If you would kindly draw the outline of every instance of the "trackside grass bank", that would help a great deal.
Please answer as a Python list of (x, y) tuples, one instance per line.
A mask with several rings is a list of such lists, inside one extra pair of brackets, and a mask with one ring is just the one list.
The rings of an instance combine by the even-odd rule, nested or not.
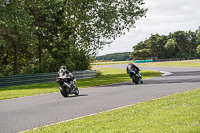
[(147, 63), (142, 63), (144, 64), (136, 63), (137, 66), (158, 66), (163, 67), (161, 66), (168, 67), (200, 67), (200, 60), (199, 59), (197, 60), (193, 60), (179, 61), (164, 62)]
[[(0, 100), (27, 96), (41, 94), (57, 92), (59, 92), (59, 86), (56, 82), (52, 82), (50, 83), (44, 83), (25, 85), (17, 86), (2, 88), (0, 88)], [(78, 80), (77, 83), (77, 85), (79, 89), (88, 87), (104, 85), (117, 83), (131, 81), (125, 69), (117, 69), (103, 68), (98, 70), (103, 72), (102, 73), (102, 74), (95, 78)], [(144, 79), (155, 77), (160, 75), (160, 72), (154, 71), (148, 71), (142, 70), (141, 73)]]
[(131, 61), (97, 61), (90, 64), (93, 66), (106, 65), (110, 65), (123, 64), (128, 64), (129, 62), (133, 62)]
[(41, 133), (39, 132), (46, 133), (85, 133), (92, 132), (101, 133), (99, 132), (108, 133), (115, 133), (119, 132), (122, 133), (127, 132), (131, 132), (142, 133), (140, 132), (149, 133), (166, 133), (164, 132), (172, 133), (176, 132), (177, 133), (195, 133), (200, 132), (200, 88), (197, 89), (169, 96), (159, 99), (149, 101), (118, 109), (101, 113), (91, 116), (87, 116), (82, 118), (61, 123), (39, 128), (35, 130), (31, 130), (27, 132)]
[[(194, 59), (196, 60), (191, 60), (177, 61), (161, 62), (145, 63), (134, 63), (138, 66), (157, 66), (172, 67), (200, 67), (200, 59)], [(108, 65), (123, 64), (127, 64), (132, 61), (108, 61), (102, 62), (98, 61), (93, 63), (92, 64), (93, 67), (104, 65)]]

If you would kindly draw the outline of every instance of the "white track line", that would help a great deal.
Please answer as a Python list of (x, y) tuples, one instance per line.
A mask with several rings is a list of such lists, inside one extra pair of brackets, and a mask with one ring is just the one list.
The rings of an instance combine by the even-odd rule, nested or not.
[(173, 74), (173, 73), (165, 71), (160, 71), (162, 74), (162, 76), (167, 76)]

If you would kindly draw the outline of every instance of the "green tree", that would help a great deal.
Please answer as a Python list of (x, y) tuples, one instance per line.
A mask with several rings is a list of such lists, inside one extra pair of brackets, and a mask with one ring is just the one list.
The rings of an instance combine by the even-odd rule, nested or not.
[(131, 52), (125, 52), (121, 53), (114, 53), (101, 56), (98, 56), (97, 55), (96, 60), (106, 60), (121, 61), (132, 60), (132, 58), (130, 58)]
[(198, 45), (196, 49), (197, 58), (198, 57), (200, 57), (200, 45)]
[(150, 51), (152, 50), (148, 49), (145, 48), (140, 50), (134, 50), (136, 51), (132, 52), (131, 57), (135, 60), (143, 60), (148, 58), (151, 57), (151, 52)]
[[(143, 42), (138, 43), (137, 45), (133, 47), (134, 49), (134, 51), (133, 55), (136, 55), (136, 52), (138, 56), (139, 55), (141, 55), (138, 53), (142, 53), (144, 52), (146, 56), (143, 56), (143, 58), (152, 57), (162, 58), (166, 58), (165, 55), (166, 57), (166, 52), (164, 46), (166, 44), (167, 38), (166, 36), (161, 36), (157, 34), (155, 35), (151, 35), (150, 38), (149, 38)], [(135, 52), (136, 51), (139, 50), (141, 51)]]
[(139, 50), (146, 48), (148, 48), (146, 49), (150, 48), (147, 44), (146, 42), (148, 41), (146, 39), (144, 42), (142, 41), (136, 45), (134, 46), (133, 47), (134, 51)]
[[(64, 0), (59, 3), (57, 3), (54, 1), (48, 4), (48, 0), (46, 0), (38, 3), (34, 2), (35, 6), (33, 7), (30, 3), (31, 7), (30, 10), (35, 19), (34, 25), (40, 29), (40, 34), (37, 34), (38, 38), (38, 44), (39, 64), (41, 64), (42, 56), (42, 52), (47, 50), (51, 58), (52, 56), (52, 61), (44, 64), (51, 64), (51, 66), (66, 64), (70, 68), (75, 68), (76, 64), (73, 63), (74, 55), (76, 58), (76, 54), (79, 54), (80, 49), (84, 50), (87, 57), (91, 57), (98, 49), (102, 48), (105, 44), (109, 43), (111, 39), (115, 39), (115, 37), (120, 36), (124, 34), (124, 30), (128, 30), (133, 27), (136, 20), (145, 15), (147, 10), (139, 7), (145, 3), (140, 0), (117, 1), (115, 0), (106, 1), (104, 0), (100, 1), (82, 0), (67, 0), (69, 1)], [(49, 24), (53, 20), (57, 20), (54, 22), (58, 22), (55, 27), (56, 31), (56, 35), (53, 35), (51, 31), (49, 31)], [(51, 34), (53, 37), (53, 41), (45, 40), (43, 35), (47, 34)], [(59, 17), (55, 16), (48, 12), (53, 12), (59, 15)], [(46, 5), (54, 5), (52, 4), (57, 4), (51, 8)], [(78, 48), (77, 52), (73, 50)], [(57, 12), (56, 9), (60, 9)], [(45, 45), (46, 41), (48, 43)], [(48, 31), (45, 31), (46, 28)]]
[[(1, 33), (0, 34), (3, 43), (1, 45), (1, 56), (2, 54), (1, 61), (1, 70), (3, 71), (4, 68), (9, 65), (9, 66), (13, 66), (13, 73), (11, 74), (19, 74), (19, 67), (23, 66), (24, 65), (23, 61), (18, 60), (20, 56), (24, 59), (26, 59), (22, 56), (26, 55), (26, 58), (30, 57), (29, 54), (31, 54), (30, 49), (31, 49), (31, 45), (30, 45), (33, 41), (34, 40), (34, 36), (32, 33), (33, 29), (31, 27), (32, 22), (32, 18), (30, 17), (29, 12), (24, 9), (24, 1), (10, 0), (6, 0), (8, 1), (2, 1), (0, 4), (0, 16), (1, 16), (0, 20), (0, 24), (1, 30), (0, 28)], [(7, 70), (11, 71), (10, 69)], [(21, 65), (19, 64), (22, 63)]]
[(169, 39), (165, 45), (166, 46), (164, 46), (167, 52), (168, 58), (176, 58), (179, 51), (179, 46), (178, 48), (177, 44), (173, 39)]
[(151, 35), (150, 38), (146, 39), (146, 40), (139, 43), (133, 47), (134, 49), (133, 55), (138, 58), (142, 58), (143, 59), (147, 57), (142, 55), (142, 54), (147, 48), (149, 52), (145, 55), (149, 55), (149, 57), (166, 58), (190, 58), (195, 58), (196, 56), (197, 46), (200, 45), (200, 26), (199, 29), (195, 31), (197, 32), (187, 31), (189, 32), (181, 31), (177, 31), (173, 33), (171, 33), (167, 36), (161, 35), (163, 36), (157, 35), (159, 34), (153, 35)]
[(188, 57), (190, 58), (194, 58), (196, 53), (197, 41), (197, 37), (196, 33), (189, 30), (189, 32), (187, 32), (188, 44), (187, 52), (188, 51), (187, 53), (189, 54)]
[[(22, 73), (22, 71), (30, 72), (25, 68), (36, 68), (40, 72), (45, 72), (56, 71), (61, 64), (66, 64), (70, 70), (90, 68), (89, 67), (90, 58), (95, 55), (96, 51), (116, 38), (124, 34), (126, 30), (130, 30), (134, 25), (135, 22), (146, 14), (147, 9), (141, 8), (144, 3), (143, 0), (100, 0), (45, 0), (41, 1), (31, 0), (8, 0), (0, 2), (1, 6), (0, 8), (1, 12), (0, 24), (1, 26), (0, 40), (1, 45), (0, 45), (2, 53), (1, 61), (2, 64), (8, 66), (14, 63), (14, 74)], [(76, 66), (80, 64), (79, 57), (84, 57), (85, 66), (81, 68)], [(28, 65), (24, 65), (24, 60)], [(14, 60), (11, 63), (10, 60)], [(85, 67), (86, 63), (88, 66)], [(32, 64), (27, 62), (32, 62)]]
[(200, 25), (199, 27), (196, 31), (196, 38), (197, 36), (196, 43), (198, 45), (200, 45)]
[(172, 39), (171, 38), (175, 40), (176, 41), (178, 46), (180, 49), (179, 53), (178, 54), (179, 57), (187, 58), (189, 52), (188, 49), (189, 42), (188, 37), (186, 32), (182, 31), (177, 31), (172, 34), (170, 32), (170, 36), (169, 34), (168, 39)]
[(151, 52), (151, 57), (163, 58), (161, 57), (166, 53), (164, 53), (165, 51), (164, 46), (166, 42), (166, 38), (165, 36), (161, 36), (157, 34), (155, 35), (151, 35), (151, 37), (146, 41), (147, 45), (149, 48)]
[(50, 63), (53, 61), (51, 54), (49, 53), (53, 48), (55, 43), (58, 38), (59, 30), (60, 26), (64, 23), (62, 19), (62, 9), (61, 9), (63, 2), (58, 0), (44, 0), (40, 1), (32, 0), (25, 0), (25, 6), (26, 10), (30, 11), (30, 14), (34, 19), (32, 26), (35, 27), (34, 35), (38, 36), (37, 37), (37, 39), (35, 53), (36, 54), (35, 59), (39, 59), (38, 62), (38, 72), (47, 72), (51, 69), (55, 67)]

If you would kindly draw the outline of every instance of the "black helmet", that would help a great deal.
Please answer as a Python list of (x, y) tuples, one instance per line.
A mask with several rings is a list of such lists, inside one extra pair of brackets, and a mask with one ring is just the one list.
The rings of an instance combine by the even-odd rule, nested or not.
[(61, 69), (67, 69), (65, 65), (63, 65), (62, 64)]

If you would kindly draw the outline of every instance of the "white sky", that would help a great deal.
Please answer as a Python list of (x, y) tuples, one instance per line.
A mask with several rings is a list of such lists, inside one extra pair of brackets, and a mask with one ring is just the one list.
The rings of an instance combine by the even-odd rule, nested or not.
[(98, 55), (103, 55), (111, 53), (122, 52), (132, 52), (133, 50), (133, 46), (137, 45), (139, 42), (143, 41), (151, 36), (151, 34), (168, 35), (171, 31), (172, 33), (179, 30), (188, 31), (190, 30), (193, 31), (197, 30), (200, 25), (200, 0), (144, 0), (145, 2), (145, 8), (149, 8), (146, 14), (146, 18), (142, 18), (135, 22), (135, 26), (137, 27), (132, 29), (123, 36), (114, 40), (112, 44), (104, 46), (103, 50), (99, 50)]

